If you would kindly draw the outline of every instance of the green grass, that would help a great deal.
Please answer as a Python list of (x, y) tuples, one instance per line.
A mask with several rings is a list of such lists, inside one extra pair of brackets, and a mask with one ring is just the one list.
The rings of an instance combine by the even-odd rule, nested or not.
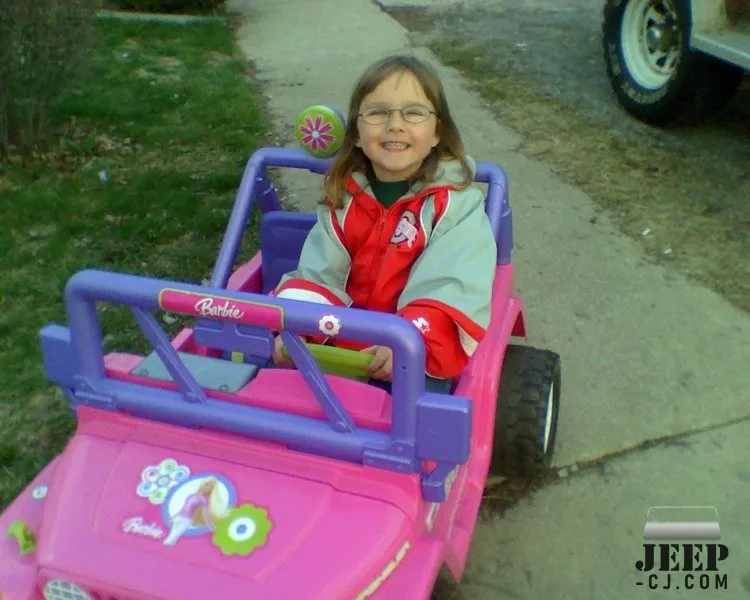
[[(5, 507), (52, 457), (61, 451), (75, 426), (62, 395), (45, 380), (37, 332), (48, 322), (66, 322), (62, 293), (69, 276), (86, 267), (200, 283), (210, 275), (245, 163), (269, 131), (259, 105), (257, 91), (249, 81), (243, 63), (235, 58), (230, 30), (220, 23), (182, 25), (146, 24), (99, 21), (95, 28), (101, 47), (92, 52), (91, 65), (54, 108), (57, 147), (34, 166), (6, 158), (0, 177), (0, 254), (3, 266), (0, 304), (0, 507)], [(102, 316), (108, 346), (133, 347), (141, 336), (128, 312), (108, 309)], [(257, 246), (253, 222), (240, 256), (245, 259)]]

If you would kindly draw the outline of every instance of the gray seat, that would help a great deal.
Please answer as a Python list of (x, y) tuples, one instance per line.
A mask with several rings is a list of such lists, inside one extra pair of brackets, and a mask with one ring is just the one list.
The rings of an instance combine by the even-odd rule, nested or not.
[[(257, 365), (229, 361), (223, 359), (178, 352), (179, 358), (201, 387), (212, 390), (235, 393), (247, 384), (258, 371)], [(173, 381), (172, 377), (157, 354), (153, 351), (129, 373), (133, 375), (167, 381)]]

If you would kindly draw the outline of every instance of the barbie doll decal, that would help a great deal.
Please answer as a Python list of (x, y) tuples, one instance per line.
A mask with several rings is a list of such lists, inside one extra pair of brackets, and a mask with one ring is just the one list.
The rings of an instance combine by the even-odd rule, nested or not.
[(154, 522), (152, 529), (159, 532), (148, 535), (168, 547), (174, 546), (184, 538), (191, 538), (211, 534), (211, 541), (223, 554), (247, 556), (254, 550), (266, 544), (272, 524), (265, 509), (249, 504), (238, 504), (235, 487), (229, 479), (219, 473), (201, 473), (190, 476), (190, 469), (168, 458), (157, 466), (146, 467), (142, 472), (141, 481), (137, 489), (138, 496), (149, 499), (151, 505), (161, 505), (161, 516), (164, 530)]
[(169, 533), (163, 543), (168, 546), (174, 546), (183, 535), (201, 535), (216, 530), (216, 524), (228, 515), (230, 504), (234, 505), (234, 491), (224, 483), (219, 483), (218, 476), (196, 476), (186, 481), (172, 492), (164, 504), (163, 516), (166, 524), (169, 528)]

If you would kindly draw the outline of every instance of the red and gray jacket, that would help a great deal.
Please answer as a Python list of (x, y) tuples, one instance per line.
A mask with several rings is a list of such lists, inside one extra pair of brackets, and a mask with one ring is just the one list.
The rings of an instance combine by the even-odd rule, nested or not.
[[(441, 162), (435, 182), (429, 185), (416, 184), (388, 209), (375, 199), (365, 177), (357, 172), (350, 180), (342, 209), (318, 206), (318, 218), (304, 244), (297, 269), (284, 275), (273, 294), (278, 297), (392, 313), (405, 317), (422, 332), (426, 347), (426, 373), (432, 377), (449, 378), (459, 374), (483, 337), (490, 318), (491, 293), (496, 261), (496, 243), (484, 209), (484, 195), (475, 186), (457, 191), (454, 186), (462, 179), (461, 164), (455, 160)], [(365, 346), (330, 338), (327, 343), (359, 350)]]

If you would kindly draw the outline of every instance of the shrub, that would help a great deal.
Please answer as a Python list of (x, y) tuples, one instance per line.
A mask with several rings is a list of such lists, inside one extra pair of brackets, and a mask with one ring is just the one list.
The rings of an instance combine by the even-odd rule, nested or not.
[(59, 96), (67, 80), (82, 64), (91, 41), (91, 21), (94, 11), (93, 1), (88, 0), (0, 0), (0, 153), (7, 155), (14, 151), (28, 157), (36, 150), (42, 151), (47, 147), (50, 138), (49, 117), (50, 107)]
[(225, 0), (115, 0), (115, 2), (120, 9), (144, 12), (183, 13), (197, 13), (201, 14), (210, 13), (216, 10), (225, 3)]

